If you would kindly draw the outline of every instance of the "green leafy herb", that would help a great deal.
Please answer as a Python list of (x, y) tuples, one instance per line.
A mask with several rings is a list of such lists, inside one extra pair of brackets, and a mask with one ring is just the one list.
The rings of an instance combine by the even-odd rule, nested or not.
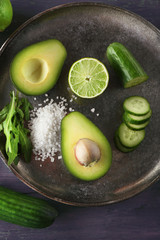
[(8, 113), (9, 105), (9, 104), (5, 106), (0, 112), (0, 123), (2, 123), (5, 119)]
[(27, 135), (28, 133), (27, 129), (26, 129), (19, 124), (18, 126), (19, 134), (19, 141), (21, 146), (21, 150), (24, 154), (25, 160), (27, 162), (29, 162), (31, 158), (32, 149), (32, 145), (30, 140), (29, 139)]
[(31, 109), (33, 109), (32, 105), (31, 104), (26, 98), (22, 98), (20, 101), (22, 106), (22, 110), (24, 113), (24, 117), (26, 121), (28, 121), (30, 117), (30, 113), (29, 115)]
[(12, 164), (14, 161), (17, 162), (17, 158), (20, 153), (24, 153), (24, 158), (26, 162), (29, 162), (31, 158), (32, 149), (32, 145), (30, 140), (28, 137), (29, 130), (24, 127), (24, 122), (25, 120), (29, 120), (29, 114), (30, 110), (32, 107), (28, 100), (24, 98), (19, 99), (18, 94), (15, 97), (15, 94), (13, 90), (11, 93), (11, 99), (10, 103), (3, 108), (0, 112), (0, 133), (2, 130), (6, 138), (6, 141), (5, 150), (8, 157), (8, 165)]

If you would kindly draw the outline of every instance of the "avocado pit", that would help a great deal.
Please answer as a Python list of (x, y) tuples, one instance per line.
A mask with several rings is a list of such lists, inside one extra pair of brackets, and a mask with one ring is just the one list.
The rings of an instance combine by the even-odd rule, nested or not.
[(99, 147), (97, 143), (89, 139), (85, 138), (81, 139), (76, 143), (75, 149), (74, 147), (75, 156), (78, 162), (82, 165), (86, 167), (88, 166), (92, 166), (94, 164), (98, 161), (100, 160), (101, 156), (101, 152)]

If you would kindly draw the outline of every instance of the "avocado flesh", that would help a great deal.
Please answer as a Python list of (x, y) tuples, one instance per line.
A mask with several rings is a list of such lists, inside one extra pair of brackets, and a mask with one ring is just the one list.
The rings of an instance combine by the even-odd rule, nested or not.
[(55, 39), (52, 39), (40, 42), (39, 42), (29, 46), (20, 51), (14, 58), (11, 64), (10, 69), (10, 73), (11, 79), (14, 84), (18, 90), (27, 95), (40, 95), (50, 90), (56, 83), (58, 79), (67, 55), (66, 49), (61, 42)]
[[(65, 165), (71, 174), (78, 178), (82, 180), (89, 181), (98, 179), (106, 174), (109, 169), (111, 165), (112, 157), (112, 151), (110, 145), (108, 141), (101, 131), (87, 118), (79, 112), (72, 112), (63, 118), (61, 124), (61, 148), (63, 160)], [(101, 156), (98, 162), (95, 163), (91, 166), (86, 167), (80, 164), (76, 159), (74, 149), (76, 144), (79, 140), (80, 139), (87, 138), (97, 143), (99, 147), (101, 152)]]

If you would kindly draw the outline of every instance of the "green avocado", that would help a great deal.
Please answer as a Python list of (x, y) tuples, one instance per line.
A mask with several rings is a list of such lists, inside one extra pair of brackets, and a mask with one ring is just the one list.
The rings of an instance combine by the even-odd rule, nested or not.
[(58, 79), (65, 60), (67, 55), (66, 49), (60, 41), (55, 39), (50, 39), (44, 41), (33, 44), (21, 50), (14, 58), (11, 64), (10, 69), (10, 73), (11, 79), (14, 84), (18, 90), (27, 95), (39, 95), (43, 94), (52, 88), (56, 83)]
[[(111, 165), (112, 157), (112, 152), (111, 147), (108, 141), (99, 128), (92, 123), (89, 119), (79, 112), (72, 112), (67, 115), (62, 119), (61, 126), (61, 148), (63, 160), (66, 167), (72, 175), (82, 180), (89, 181), (98, 179), (106, 174), (109, 169)], [(85, 164), (88, 160), (89, 156), (89, 163)], [(100, 155), (98, 158), (96, 154)]]

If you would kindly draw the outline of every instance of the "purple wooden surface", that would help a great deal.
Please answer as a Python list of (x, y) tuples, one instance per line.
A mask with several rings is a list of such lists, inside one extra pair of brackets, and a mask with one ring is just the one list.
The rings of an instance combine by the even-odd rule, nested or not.
[[(137, 239), (146, 240), (160, 240), (160, 229), (159, 225), (160, 219), (160, 188), (159, 181), (140, 194), (132, 198), (119, 203), (101, 207), (94, 207), (82, 208), (63, 205), (50, 200), (47, 200), (59, 210), (59, 216), (55, 221), (53, 225), (45, 229), (38, 230), (25, 228), (4, 222), (0, 220), (0, 240), (30, 240), (34, 239), (43, 240), (52, 240), (56, 239), (67, 240), (71, 239), (76, 240), (82, 239), (91, 240), (97, 240), (110, 239), (114, 240), (118, 239), (123, 240), (133, 240)], [(61, 4), (79, 1), (51, 0), (11, 0), (14, 11), (14, 17), (11, 25), (4, 33), (0, 33), (0, 46), (16, 28), (26, 20), (36, 14), (48, 8)], [(136, 0), (132, 1), (126, 0), (108, 0), (98, 1), (95, 2), (102, 2), (121, 7), (132, 11), (142, 16), (159, 28), (160, 28), (160, 0)], [(42, 197), (18, 180), (8, 168), (0, 160), (0, 184), (21, 192), (38, 197)]]

